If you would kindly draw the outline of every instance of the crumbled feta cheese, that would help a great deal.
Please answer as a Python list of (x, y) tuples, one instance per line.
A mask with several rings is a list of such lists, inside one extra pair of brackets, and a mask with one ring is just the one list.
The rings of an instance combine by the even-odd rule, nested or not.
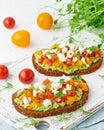
[(67, 59), (67, 57), (62, 53), (60, 53), (57, 55), (60, 61), (65, 62)]
[(91, 54), (92, 52), (89, 50), (87, 50), (87, 53)]
[(24, 107), (25, 108), (28, 106), (29, 102), (30, 101), (26, 98), (28, 97), (24, 97), (23, 99)]
[(65, 47), (63, 48), (62, 49), (62, 53), (66, 53), (68, 50), (69, 49)]
[(72, 61), (75, 62), (79, 59), (77, 57), (73, 57)]
[(87, 64), (84, 57), (82, 57), (81, 60), (84, 64)]
[(38, 92), (39, 91), (33, 90), (33, 96), (35, 96), (36, 98), (36, 96)]
[(51, 100), (47, 99), (46, 98), (43, 102), (43, 105), (46, 107), (52, 105), (52, 104)]
[(70, 58), (72, 58), (74, 54), (75, 53), (71, 50), (70, 49), (67, 53), (67, 57)]
[(59, 91), (58, 91), (54, 89), (53, 88), (52, 92), (55, 96)]
[(66, 94), (66, 90), (67, 91), (65, 87), (62, 92), (64, 93), (62, 94)]
[(51, 55), (47, 55), (48, 59), (51, 59), (53, 57)]
[(51, 89), (54, 90), (52, 89), (57, 90), (63, 86), (59, 85), (61, 84), (57, 82), (52, 82), (51, 87), (52, 85)]
[(66, 86), (66, 90), (70, 90), (68, 91), (72, 90), (72, 86), (68, 84)]
[(79, 50), (81, 54), (84, 50), (84, 48), (80, 46), (79, 45), (78, 51)]

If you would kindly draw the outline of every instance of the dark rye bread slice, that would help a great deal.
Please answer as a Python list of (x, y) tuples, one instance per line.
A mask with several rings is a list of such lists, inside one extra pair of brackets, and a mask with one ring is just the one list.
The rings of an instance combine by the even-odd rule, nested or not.
[[(88, 98), (89, 92), (89, 88), (88, 91), (83, 91), (83, 94), (81, 100), (76, 102), (71, 105), (69, 105), (55, 109), (50, 110), (46, 111), (33, 111), (25, 109), (17, 104), (14, 100), (17, 96), (18, 91), (13, 94), (12, 97), (12, 102), (16, 110), (22, 114), (29, 117), (40, 118), (45, 117), (58, 115), (64, 113), (68, 113), (74, 111), (79, 108), (85, 104)], [(83, 81), (85, 82), (84, 79)]]
[(94, 63), (87, 69), (82, 70), (78, 70), (73, 73), (69, 74), (55, 70), (54, 71), (50, 69), (51, 70), (47, 70), (41, 67), (34, 61), (36, 61), (35, 58), (36, 60), (34, 53), (32, 56), (32, 62), (35, 69), (39, 72), (46, 75), (51, 76), (62, 76), (63, 74), (67, 76), (76, 75), (80, 75), (87, 74), (91, 73), (95, 71), (101, 66), (103, 59), (103, 57), (100, 58), (102, 59), (100, 59), (95, 63)]
[(87, 92), (83, 92), (83, 95), (81, 100), (77, 102), (74, 103), (74, 104), (67, 106), (51, 110), (47, 111), (44, 112), (44, 111), (39, 112), (35, 111), (33, 111), (25, 109), (17, 104), (14, 100), (16, 97), (17, 93), (14, 93), (12, 96), (12, 101), (14, 106), (17, 111), (24, 115), (29, 117), (40, 118), (45, 117), (58, 115), (64, 113), (68, 113), (74, 111), (80, 107), (85, 104), (88, 98), (88, 90)]

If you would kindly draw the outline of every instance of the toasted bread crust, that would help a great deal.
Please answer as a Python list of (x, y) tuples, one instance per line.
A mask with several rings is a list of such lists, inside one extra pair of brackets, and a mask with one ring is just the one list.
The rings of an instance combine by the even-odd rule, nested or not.
[(58, 115), (64, 113), (68, 113), (74, 111), (80, 107), (85, 104), (88, 98), (89, 91), (85, 92), (84, 90), (82, 97), (80, 101), (78, 101), (73, 104), (68, 106), (69, 105), (66, 106), (51, 110), (45, 111), (46, 112), (42, 111), (38, 112), (39, 111), (33, 111), (25, 109), (17, 104), (14, 100), (17, 96), (17, 92), (15, 92), (12, 96), (12, 102), (16, 110), (22, 114), (29, 117), (40, 118), (45, 117)]
[(73, 73), (69, 74), (55, 70), (54, 71), (52, 70), (47, 70), (39, 66), (35, 61), (35, 58), (36, 60), (34, 53), (32, 56), (32, 62), (35, 69), (39, 72), (46, 75), (51, 76), (62, 76), (63, 74), (67, 76), (76, 75), (80, 75), (87, 74), (91, 73), (95, 71), (101, 66), (103, 59), (103, 57), (100, 58), (102, 59), (97, 60), (99, 61), (93, 64), (87, 69), (82, 70), (78, 70)]

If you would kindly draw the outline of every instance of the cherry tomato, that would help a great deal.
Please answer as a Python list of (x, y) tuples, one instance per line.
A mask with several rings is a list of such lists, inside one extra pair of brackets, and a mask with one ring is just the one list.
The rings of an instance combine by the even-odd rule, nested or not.
[(9, 73), (7, 66), (4, 65), (0, 65), (0, 80), (6, 79), (8, 77)]
[(31, 69), (27, 68), (26, 68), (22, 70), (21, 70), (18, 76), (19, 79), (22, 83), (27, 84), (31, 83), (34, 79), (34, 75), (35, 76), (33, 71)]
[(4, 19), (3, 22), (4, 26), (9, 29), (12, 29), (15, 25), (15, 21), (13, 17), (8, 17)]
[(52, 15), (46, 12), (43, 12), (39, 14), (37, 18), (37, 25), (42, 29), (43, 29), (47, 30), (51, 28), (53, 24), (53, 17), (51, 16)]
[(25, 47), (29, 46), (30, 42), (30, 33), (28, 31), (24, 30), (21, 30), (17, 31), (12, 35), (11, 40), (13, 44), (19, 47)]

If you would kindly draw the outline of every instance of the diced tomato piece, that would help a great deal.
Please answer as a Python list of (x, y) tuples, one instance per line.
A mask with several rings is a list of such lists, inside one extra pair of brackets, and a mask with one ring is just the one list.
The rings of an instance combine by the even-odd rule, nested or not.
[(48, 65), (51, 66), (52, 66), (53, 63), (52, 59), (48, 59)]
[(70, 93), (70, 96), (75, 96), (76, 95), (76, 91), (74, 90), (73, 89)]
[(38, 101), (44, 100), (45, 98), (45, 93), (37, 93), (36, 97)]
[(46, 79), (41, 83), (44, 85), (50, 84), (51, 82), (48, 78)]
[(61, 101), (64, 102), (67, 100), (67, 95), (65, 95), (61, 97)]
[(85, 57), (87, 53), (85, 52), (87, 51), (83, 51), (81, 55), (81, 57)]
[(71, 66), (72, 64), (72, 59), (68, 58), (66, 62), (65, 63), (66, 65)]
[(38, 62), (41, 64), (43, 63), (44, 59), (48, 58), (44, 55), (42, 55)]
[(48, 88), (45, 93), (46, 93), (46, 97), (49, 99), (51, 99), (55, 96), (54, 95)]

